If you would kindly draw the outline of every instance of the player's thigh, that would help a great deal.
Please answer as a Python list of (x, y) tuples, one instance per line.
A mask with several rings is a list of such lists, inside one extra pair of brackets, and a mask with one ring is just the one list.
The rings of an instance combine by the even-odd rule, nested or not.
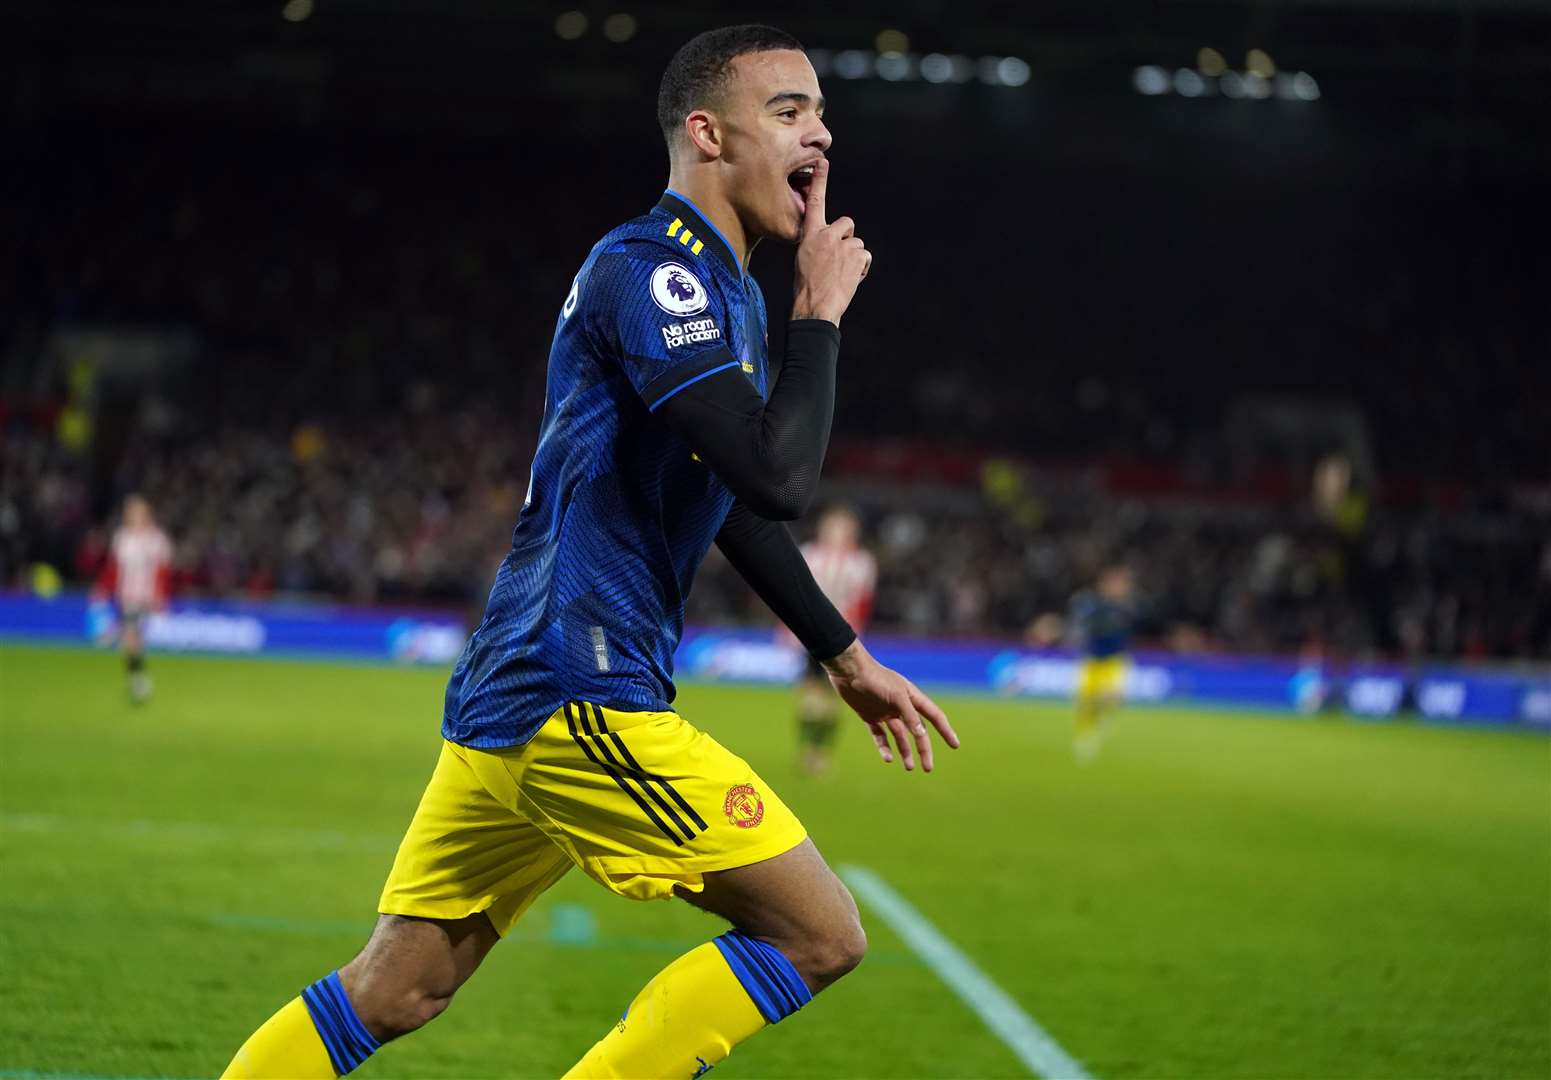
[[(518, 794), (507, 772), (488, 767), (490, 755), (444, 742), (438, 762), (398, 850), (377, 906), (380, 914), (450, 924), (481, 914), (496, 933), (505, 935), (535, 899), (570, 869), (570, 859), (518, 806)], [(425, 933), (411, 929), (405, 934)]]
[(829, 866), (810, 838), (804, 840), (790, 851), (748, 866), (706, 873), (702, 892), (679, 891), (679, 896), (696, 906), (718, 915), (748, 934), (782, 940), (795, 939), (849, 928), (859, 924), (858, 910), (849, 890)]
[(1098, 694), (1107, 701), (1119, 701), (1123, 695), (1130, 664), (1124, 655), (1108, 657), (1101, 661), (1096, 681)]
[(141, 651), (143, 644), (143, 634), (144, 616), (142, 612), (135, 610), (126, 612), (121, 621), (120, 639), (124, 650), (131, 653)]
[(674, 712), (622, 712), (585, 702), (572, 702), (550, 719), (528, 745), (515, 751), (470, 758), (480, 762), (501, 761), (516, 780), (523, 810), (591, 877), (615, 893), (634, 899), (666, 899), (681, 890), (699, 892), (710, 873), (751, 865), (789, 852), (807, 837), (799, 820), (748, 763)]

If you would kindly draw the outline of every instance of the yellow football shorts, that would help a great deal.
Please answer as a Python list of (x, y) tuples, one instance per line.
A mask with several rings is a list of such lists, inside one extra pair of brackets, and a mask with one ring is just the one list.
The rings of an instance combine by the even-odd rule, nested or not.
[(635, 899), (667, 899), (679, 888), (701, 892), (704, 873), (752, 864), (790, 850), (807, 837), (802, 824), (747, 763), (673, 712), (621, 712), (577, 701), (557, 710), (527, 744), (505, 748), (475, 749), (444, 742), (435, 770), (399, 849), (378, 905), (381, 913), (450, 919), (483, 911), (504, 936), (536, 898), (575, 864), (612, 892)]
[(1080, 663), (1077, 685), (1077, 695), (1080, 699), (1105, 698), (1118, 699), (1122, 696), (1129, 667), (1129, 658), (1122, 654), (1101, 658), (1086, 658)]

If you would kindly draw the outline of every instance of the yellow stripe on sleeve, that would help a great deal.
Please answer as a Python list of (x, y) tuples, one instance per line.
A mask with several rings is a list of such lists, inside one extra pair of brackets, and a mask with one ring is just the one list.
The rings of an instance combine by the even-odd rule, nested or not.
[(675, 218), (667, 230), (667, 236), (671, 237), (675, 236), (683, 224), (681, 219)]

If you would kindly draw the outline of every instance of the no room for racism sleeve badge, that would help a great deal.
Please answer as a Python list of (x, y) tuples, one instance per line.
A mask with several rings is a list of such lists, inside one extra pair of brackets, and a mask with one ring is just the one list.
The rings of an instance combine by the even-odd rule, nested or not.
[(763, 800), (755, 787), (749, 784), (738, 784), (729, 789), (723, 802), (723, 811), (730, 823), (739, 828), (746, 829), (755, 828), (762, 822), (765, 810)]

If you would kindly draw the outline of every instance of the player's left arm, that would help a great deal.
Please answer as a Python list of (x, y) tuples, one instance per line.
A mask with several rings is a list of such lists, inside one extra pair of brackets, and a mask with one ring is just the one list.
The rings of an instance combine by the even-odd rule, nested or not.
[(935, 762), (927, 722), (934, 728), (949, 747), (958, 748), (959, 740), (943, 710), (908, 679), (875, 660), (818, 585), (785, 524), (764, 519), (740, 502), (733, 504), (716, 542), (736, 570), (824, 667), (839, 695), (868, 726), (883, 762), (895, 760), (889, 740), (891, 734), (906, 770), (914, 769), (917, 754), (924, 771), (931, 771)]

